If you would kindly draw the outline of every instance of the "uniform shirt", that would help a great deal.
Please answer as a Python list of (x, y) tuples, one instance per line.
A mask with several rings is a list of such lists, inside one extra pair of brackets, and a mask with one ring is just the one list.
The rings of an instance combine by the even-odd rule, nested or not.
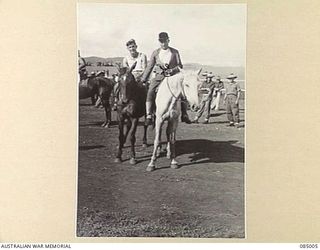
[[(146, 81), (149, 77), (152, 71), (154, 70), (155, 74), (155, 78), (154, 79), (162, 81), (164, 77), (163, 72), (163, 70), (159, 67), (165, 63), (161, 60), (167, 61), (168, 57), (169, 58), (168, 54), (166, 54), (167, 56), (161, 58), (160, 60), (159, 54), (162, 49), (158, 47), (152, 54), (146, 70), (145, 70), (141, 80)], [(170, 69), (174, 69), (178, 67), (183, 69), (183, 67), (180, 56), (178, 50), (175, 49), (171, 47), (168, 48), (169, 52), (167, 50), (166, 53), (171, 53), (170, 58), (168, 64), (168, 68)]]
[(229, 94), (236, 95), (237, 95), (238, 92), (242, 90), (241, 89), (237, 82), (233, 81), (235, 82), (228, 82), (225, 87), (226, 91), (226, 95), (231, 95)]
[(207, 81), (203, 82), (200, 89), (207, 89), (207, 92), (203, 93), (202, 96), (202, 101), (204, 101), (211, 100), (212, 98), (213, 93), (215, 85), (215, 83), (213, 82), (205, 82)]
[(160, 49), (159, 53), (159, 57), (160, 61), (164, 64), (169, 64), (172, 54), (170, 49), (169, 48), (165, 50), (164, 49)]
[(139, 52), (137, 57), (135, 58), (130, 55), (132, 54), (130, 54), (123, 59), (123, 65), (124, 67), (128, 67), (130, 68), (136, 61), (137, 63), (133, 71), (131, 72), (138, 72), (138, 71), (142, 73), (145, 69), (147, 65), (147, 58), (145, 54)]

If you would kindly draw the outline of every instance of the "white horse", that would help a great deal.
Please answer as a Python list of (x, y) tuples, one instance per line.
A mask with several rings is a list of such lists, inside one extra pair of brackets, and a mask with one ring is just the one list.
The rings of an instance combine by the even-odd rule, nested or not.
[(176, 132), (180, 115), (181, 109), (180, 97), (184, 96), (191, 106), (199, 106), (198, 88), (200, 83), (199, 80), (201, 69), (197, 72), (192, 72), (188, 74), (182, 70), (178, 73), (170, 77), (166, 77), (160, 85), (158, 91), (157, 96), (155, 101), (156, 105), (155, 136), (153, 154), (150, 162), (145, 171), (153, 171), (156, 167), (155, 165), (156, 159), (159, 154), (161, 135), (161, 131), (164, 121), (168, 121), (166, 132), (167, 138), (167, 158), (171, 160), (170, 166), (175, 169), (178, 168), (178, 163), (176, 160), (175, 144), (176, 140)]

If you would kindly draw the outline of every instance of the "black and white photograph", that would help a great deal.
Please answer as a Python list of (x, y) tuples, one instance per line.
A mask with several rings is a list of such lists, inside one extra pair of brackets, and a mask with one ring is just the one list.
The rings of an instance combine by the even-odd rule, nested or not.
[(245, 136), (246, 126), (246, 34), (247, 4), (137, 4), (77, 3), (78, 64), (78, 82), (78, 129), (78, 150), (76, 232), (76, 237), (126, 237), (201, 238), (246, 238)]

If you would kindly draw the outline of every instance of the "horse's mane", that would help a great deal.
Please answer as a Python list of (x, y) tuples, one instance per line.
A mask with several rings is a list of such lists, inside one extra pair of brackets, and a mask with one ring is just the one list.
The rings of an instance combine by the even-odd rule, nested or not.
[(109, 78), (100, 77), (96, 77), (96, 81), (97, 81), (99, 87), (111, 87), (111, 89), (113, 85), (112, 80), (108, 79)]

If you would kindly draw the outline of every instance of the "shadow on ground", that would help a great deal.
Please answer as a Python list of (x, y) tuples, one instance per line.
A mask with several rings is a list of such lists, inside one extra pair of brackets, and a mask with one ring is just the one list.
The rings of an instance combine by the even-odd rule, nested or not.
[(177, 156), (188, 154), (190, 154), (189, 158), (191, 162), (184, 164), (182, 162), (181, 166), (200, 164), (214, 162), (214, 163), (235, 162), (239, 162), (244, 163), (244, 148), (234, 145), (239, 141), (214, 141), (202, 139), (194, 139), (192, 140), (183, 140), (177, 141), (176, 146), (176, 150)]

